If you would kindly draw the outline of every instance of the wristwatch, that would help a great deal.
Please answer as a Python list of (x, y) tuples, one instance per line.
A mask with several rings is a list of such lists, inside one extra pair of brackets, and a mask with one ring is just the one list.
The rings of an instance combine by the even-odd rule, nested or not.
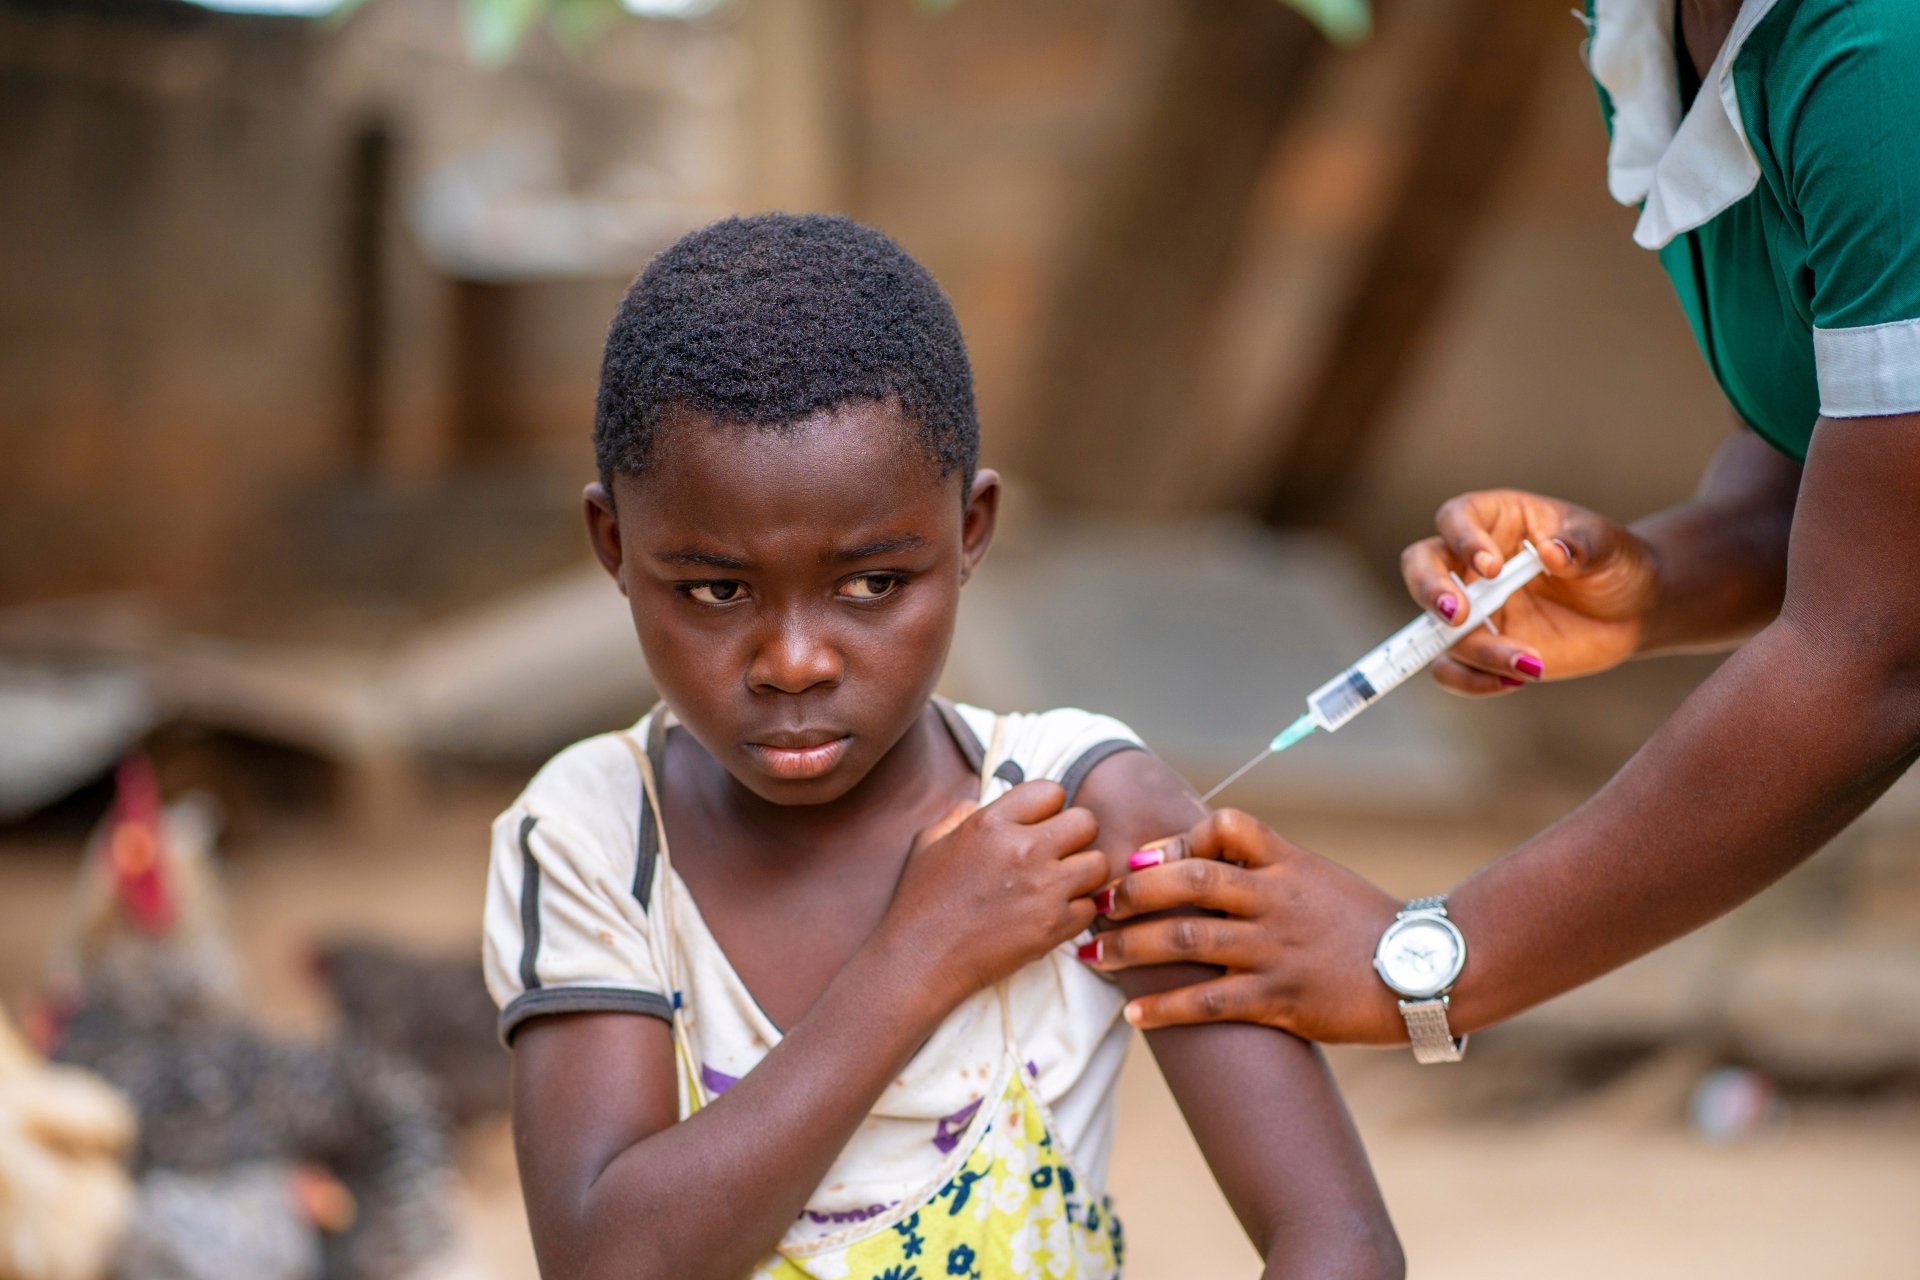
[(1460, 1061), (1466, 1049), (1467, 1036), (1453, 1037), (1448, 1022), (1449, 993), (1464, 968), (1467, 952), (1464, 936), (1447, 914), (1444, 895), (1410, 900), (1385, 930), (1376, 949), (1373, 965), (1380, 978), (1401, 997), (1399, 1008), (1406, 1023), (1415, 1060), (1422, 1065)]

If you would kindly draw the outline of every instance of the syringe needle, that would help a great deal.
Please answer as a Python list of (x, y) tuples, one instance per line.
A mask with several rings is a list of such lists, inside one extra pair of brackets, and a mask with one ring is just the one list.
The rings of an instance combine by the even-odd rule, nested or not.
[(1241, 767), (1201, 798), (1202, 804), (1206, 803), (1272, 755), (1288, 749), (1312, 734), (1319, 727), (1310, 712), (1300, 717), (1271, 741), (1266, 749)]
[(1245, 775), (1274, 753), (1274, 748), (1270, 746), (1258, 754), (1201, 797), (1201, 803), (1206, 804), (1232, 784)]

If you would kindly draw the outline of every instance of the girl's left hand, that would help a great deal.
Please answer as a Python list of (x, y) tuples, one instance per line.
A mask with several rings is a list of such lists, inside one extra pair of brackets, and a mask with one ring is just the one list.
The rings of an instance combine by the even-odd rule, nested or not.
[(1403, 1044), (1408, 1036), (1394, 996), (1372, 969), (1373, 950), (1402, 904), (1351, 871), (1295, 846), (1241, 810), (1223, 809), (1202, 820), (1190, 832), (1143, 854), (1161, 861), (1133, 871), (1096, 896), (1096, 905), (1109, 923), (1179, 908), (1199, 908), (1214, 915), (1178, 914), (1101, 931), (1095, 967), (1106, 970), (1179, 962), (1201, 962), (1227, 971), (1204, 982), (1133, 1000), (1126, 1011), (1130, 1022), (1147, 1029), (1177, 1024), (1228, 1021), (1264, 1023), (1317, 1042)]

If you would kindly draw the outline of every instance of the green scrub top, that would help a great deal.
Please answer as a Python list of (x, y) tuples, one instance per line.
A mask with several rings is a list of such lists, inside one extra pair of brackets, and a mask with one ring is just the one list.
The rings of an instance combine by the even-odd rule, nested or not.
[(1742, 418), (1777, 449), (1803, 461), (1819, 415), (1837, 419), (1920, 412), (1920, 0), (1745, 0), (1723, 50), (1690, 99), (1694, 69), (1676, 40), (1675, 0), (1587, 0), (1588, 57), (1610, 133), (1608, 186), (1616, 199), (1642, 210), (1634, 239), (1659, 255), (1717, 382)]

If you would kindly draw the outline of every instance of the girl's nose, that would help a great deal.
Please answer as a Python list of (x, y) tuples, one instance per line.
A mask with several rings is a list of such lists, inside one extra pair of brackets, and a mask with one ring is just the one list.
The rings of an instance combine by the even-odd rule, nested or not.
[(838, 685), (844, 674), (843, 662), (837, 648), (799, 619), (788, 619), (758, 647), (748, 672), (749, 687), (755, 691), (797, 694), (824, 685)]

